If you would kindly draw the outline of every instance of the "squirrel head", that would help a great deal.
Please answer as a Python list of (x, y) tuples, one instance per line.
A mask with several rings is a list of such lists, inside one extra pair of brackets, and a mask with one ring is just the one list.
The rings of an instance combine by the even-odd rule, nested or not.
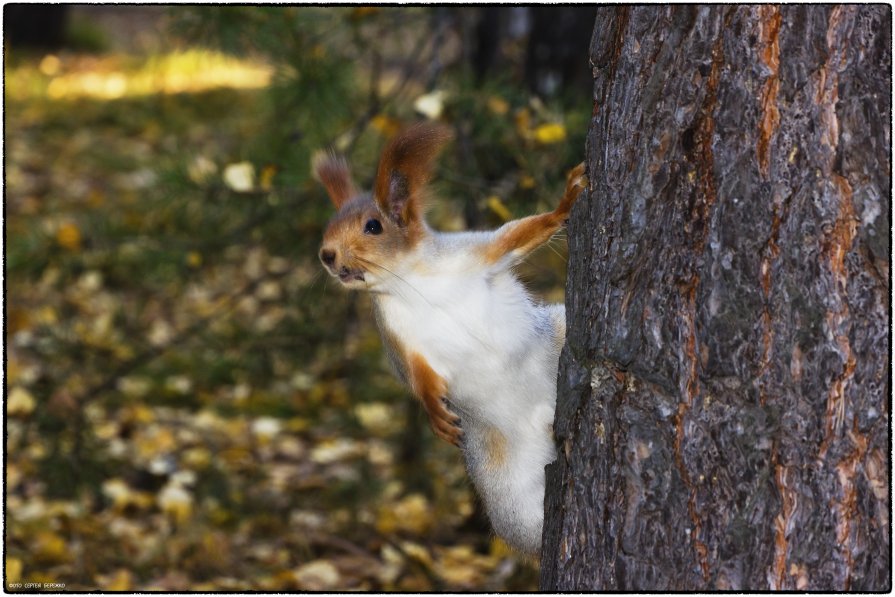
[(351, 288), (374, 288), (377, 282), (385, 278), (402, 256), (413, 250), (429, 233), (424, 217), (424, 198), (426, 185), (431, 175), (432, 164), (440, 149), (451, 137), (450, 131), (442, 125), (417, 124), (401, 132), (390, 141), (383, 151), (371, 194), (359, 192), (352, 180), (348, 164), (343, 158), (330, 154), (320, 154), (315, 158), (313, 166), (314, 175), (323, 185), (338, 211), (326, 228), (319, 256), (325, 268), (345, 286)]

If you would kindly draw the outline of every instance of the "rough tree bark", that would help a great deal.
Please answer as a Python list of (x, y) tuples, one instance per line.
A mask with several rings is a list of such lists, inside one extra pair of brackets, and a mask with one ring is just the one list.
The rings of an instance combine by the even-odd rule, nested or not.
[(589, 192), (577, 205), (569, 224), (568, 337), (561, 361), (555, 433), (561, 455), (549, 470), (541, 585), (544, 590), (621, 589), (739, 589), (888, 590), (890, 586), (889, 436), (889, 373), (891, 14), (888, 6), (681, 6), (605, 7), (598, 13), (590, 53), (595, 78), (593, 115), (587, 145)]

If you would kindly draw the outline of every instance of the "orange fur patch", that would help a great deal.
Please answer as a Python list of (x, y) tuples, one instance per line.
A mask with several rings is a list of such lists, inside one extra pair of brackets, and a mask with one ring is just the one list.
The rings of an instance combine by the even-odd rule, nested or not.
[(412, 353), (407, 360), (410, 382), (413, 392), (421, 401), (429, 417), (431, 425), (437, 436), (454, 445), (459, 445), (459, 439), (462, 433), (456, 425), (458, 418), (447, 410), (443, 400), (447, 395), (447, 385), (444, 379), (435, 372), (424, 358), (417, 353)]
[(485, 463), (488, 468), (493, 470), (504, 466), (506, 462), (508, 453), (506, 437), (496, 428), (492, 427), (485, 432), (485, 453), (486, 461)]
[(412, 353), (408, 361), (411, 385), (414, 393), (426, 406), (428, 411), (436, 402), (440, 403), (441, 399), (446, 396), (447, 389), (445, 381), (435, 372), (424, 358), (417, 353)]

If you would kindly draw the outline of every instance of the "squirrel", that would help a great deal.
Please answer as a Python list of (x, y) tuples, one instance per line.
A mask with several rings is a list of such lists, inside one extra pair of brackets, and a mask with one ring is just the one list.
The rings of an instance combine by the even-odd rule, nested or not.
[(564, 225), (574, 203), (586, 183), (583, 163), (569, 173), (564, 197), (552, 212), (516, 219), (493, 231), (438, 232), (431, 229), (424, 219), (424, 196), (435, 157), (452, 135), (445, 126), (417, 123), (395, 136), (382, 151), (372, 193), (361, 193), (354, 184), (346, 160), (333, 154), (320, 153), (314, 158), (313, 171), (338, 211), (326, 227), (319, 256), (326, 270), (346, 288), (371, 292), (376, 322), (391, 365), (426, 410), (435, 435), (462, 449), (468, 474), (482, 499), (494, 531), (512, 547), (529, 554), (539, 554), (544, 514), (545, 466), (557, 457), (552, 430), (555, 409), (558, 360), (565, 338), (565, 305), (542, 304), (533, 299), (512, 270), (528, 254), (547, 241)]

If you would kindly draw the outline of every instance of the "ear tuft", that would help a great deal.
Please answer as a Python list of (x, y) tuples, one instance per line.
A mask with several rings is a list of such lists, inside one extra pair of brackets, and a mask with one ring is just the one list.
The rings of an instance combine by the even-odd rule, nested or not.
[(312, 157), (312, 171), (314, 178), (323, 184), (331, 200), (337, 209), (358, 193), (353, 181), (347, 161), (342, 157), (329, 152), (319, 151)]
[(451, 130), (443, 125), (422, 123), (411, 126), (393, 138), (384, 150), (380, 162), (374, 187), (374, 198), (382, 213), (388, 217), (400, 227), (406, 227), (409, 223), (422, 220), (422, 192), (431, 175), (432, 163), (444, 144), (452, 138)]

